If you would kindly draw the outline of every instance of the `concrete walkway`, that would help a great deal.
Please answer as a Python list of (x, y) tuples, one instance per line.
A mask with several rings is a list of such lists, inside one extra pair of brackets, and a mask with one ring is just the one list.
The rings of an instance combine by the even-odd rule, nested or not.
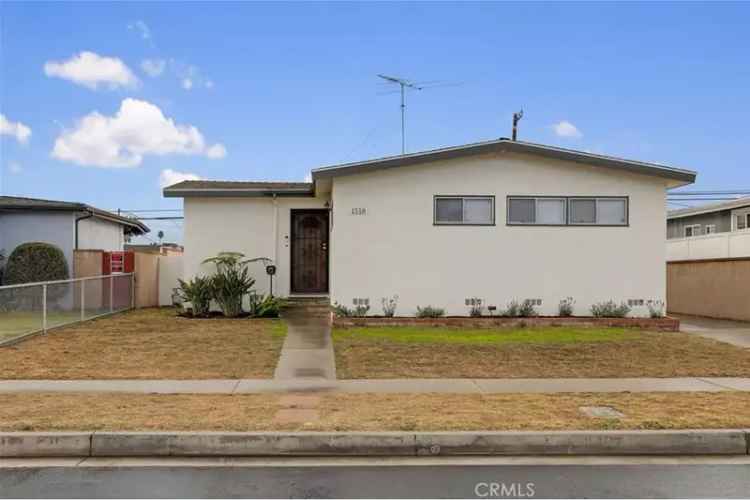
[(745, 348), (750, 348), (750, 322), (744, 322), (707, 318), (683, 315), (674, 315), (681, 320), (681, 331), (693, 334)]
[(331, 337), (330, 321), (326, 318), (313, 316), (302, 311), (296, 311), (284, 316), (288, 326), (287, 334), (274, 375), (274, 380), (281, 385), (289, 384), (302, 386), (306, 386), (310, 389), (325, 389), (331, 382), (336, 380), (335, 359)]
[(108, 392), (158, 394), (185, 394), (189, 393), (226, 394), (309, 392), (376, 393), (456, 393), (479, 394), (520, 393), (622, 392), (704, 392), (739, 391), (750, 392), (750, 378), (690, 378), (618, 378), (500, 379), (396, 379), (374, 380), (310, 380), (304, 377), (288, 379), (197, 380), (0, 380), (0, 393), (47, 392)]

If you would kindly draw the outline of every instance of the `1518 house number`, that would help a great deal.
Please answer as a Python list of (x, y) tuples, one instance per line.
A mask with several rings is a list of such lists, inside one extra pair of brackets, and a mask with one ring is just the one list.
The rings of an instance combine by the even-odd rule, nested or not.
[(367, 209), (365, 208), (360, 207), (359, 207), (352, 208), (352, 212), (351, 210), (352, 215), (361, 216), (367, 215)]

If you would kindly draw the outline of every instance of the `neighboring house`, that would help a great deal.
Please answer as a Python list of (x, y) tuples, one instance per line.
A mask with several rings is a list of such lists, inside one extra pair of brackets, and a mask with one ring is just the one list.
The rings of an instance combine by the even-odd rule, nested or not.
[(46, 242), (59, 247), (65, 255), (71, 276), (74, 274), (73, 263), (73, 253), (75, 249), (91, 249), (109, 251), (122, 251), (127, 236), (147, 233), (150, 229), (139, 221), (80, 203), (17, 197), (0, 196), (0, 247), (8, 258), (17, 245), (29, 242)]
[(724, 202), (670, 211), (667, 216), (667, 260), (672, 262), (711, 259), (744, 258), (750, 257), (750, 197)]
[(667, 218), (667, 239), (691, 237), (709, 234), (742, 231), (750, 228), (750, 196), (731, 201), (669, 211)]
[(124, 250), (128, 251), (144, 253), (149, 253), (161, 255), (181, 255), (184, 250), (182, 246), (174, 243), (167, 243), (157, 244), (124, 244)]
[[(429, 305), (445, 308), (448, 315), (467, 315), (469, 302), (475, 297), (502, 310), (510, 300), (534, 300), (540, 314), (557, 315), (559, 300), (572, 296), (576, 301), (576, 314), (588, 315), (591, 304), (609, 300), (630, 302), (634, 315), (647, 315), (646, 302), (665, 299), (665, 189), (693, 183), (697, 175), (692, 171), (506, 139), (502, 139), (312, 170), (312, 183), (186, 181), (164, 188), (165, 197), (184, 197), (184, 276), (188, 278), (214, 270), (201, 261), (221, 251), (241, 251), (249, 257), (271, 257), (277, 266), (273, 289), (277, 295), (328, 295), (332, 301), (349, 306), (367, 301), (371, 307), (369, 314), (381, 314), (381, 298), (399, 295), (397, 315), (413, 315), (417, 307)], [(268, 280), (261, 265), (253, 267), (259, 291), (268, 292)]]

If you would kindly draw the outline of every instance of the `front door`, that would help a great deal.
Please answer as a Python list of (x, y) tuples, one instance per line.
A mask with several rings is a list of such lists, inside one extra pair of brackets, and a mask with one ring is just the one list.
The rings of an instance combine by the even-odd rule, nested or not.
[(328, 210), (291, 210), (291, 293), (328, 293), (328, 263), (329, 219)]

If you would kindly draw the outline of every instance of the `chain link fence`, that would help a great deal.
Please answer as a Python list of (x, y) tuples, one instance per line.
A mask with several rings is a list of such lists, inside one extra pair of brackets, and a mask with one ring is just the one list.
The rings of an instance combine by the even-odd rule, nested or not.
[(46, 331), (50, 329), (134, 308), (134, 273), (110, 275), (16, 285), (0, 286), (0, 344), (28, 335)]

